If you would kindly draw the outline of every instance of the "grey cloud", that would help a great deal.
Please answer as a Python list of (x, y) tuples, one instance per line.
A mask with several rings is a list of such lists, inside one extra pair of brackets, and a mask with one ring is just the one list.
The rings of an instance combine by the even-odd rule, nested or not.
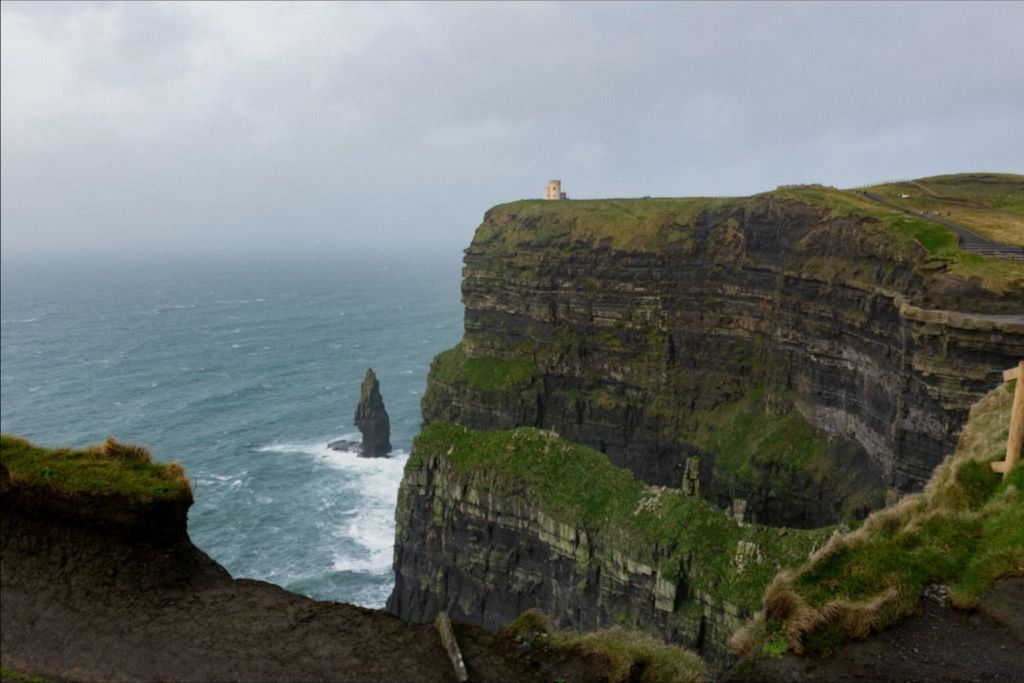
[(83, 248), (123, 250), (346, 249), (359, 245), (464, 246), (484, 209), (497, 202), (538, 195), (548, 177), (561, 177), (570, 196), (746, 194), (796, 180), (850, 185), (880, 179), (969, 170), (1021, 171), (1024, 55), (1024, 4), (553, 3), (372, 5), (100, 4), (5, 3), (2, 7), (2, 231), (4, 253)]

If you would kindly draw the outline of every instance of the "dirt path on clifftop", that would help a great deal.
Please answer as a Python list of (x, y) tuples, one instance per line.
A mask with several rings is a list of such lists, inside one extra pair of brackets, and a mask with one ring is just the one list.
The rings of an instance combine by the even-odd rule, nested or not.
[(848, 644), (832, 655), (824, 658), (787, 656), (779, 659), (761, 659), (742, 662), (724, 679), (728, 682), (819, 683), (887, 682), (898, 683), (952, 682), (975, 683), (1018, 683), (1024, 679), (1024, 577), (1001, 580), (974, 612), (960, 611), (928, 600), (924, 601), (921, 613), (864, 641)]

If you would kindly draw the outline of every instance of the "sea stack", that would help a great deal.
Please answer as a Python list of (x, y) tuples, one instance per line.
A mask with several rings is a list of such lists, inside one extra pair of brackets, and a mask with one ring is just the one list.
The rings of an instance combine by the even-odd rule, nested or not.
[(390, 422), (379, 388), (379, 383), (372, 369), (368, 369), (361, 386), (360, 399), (355, 412), (355, 424), (359, 429), (362, 435), (361, 456), (366, 457), (382, 457), (387, 456), (391, 449), (390, 438)]

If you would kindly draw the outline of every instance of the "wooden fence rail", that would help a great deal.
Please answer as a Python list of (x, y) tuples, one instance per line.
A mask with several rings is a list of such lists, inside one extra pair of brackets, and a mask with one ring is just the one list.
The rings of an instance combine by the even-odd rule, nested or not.
[(991, 463), (992, 471), (1006, 475), (1017, 463), (1020, 459), (1022, 446), (1024, 442), (1024, 359), (1016, 367), (1006, 370), (1003, 374), (1004, 381), (1017, 380), (1011, 412), (1010, 427), (1005, 460)]

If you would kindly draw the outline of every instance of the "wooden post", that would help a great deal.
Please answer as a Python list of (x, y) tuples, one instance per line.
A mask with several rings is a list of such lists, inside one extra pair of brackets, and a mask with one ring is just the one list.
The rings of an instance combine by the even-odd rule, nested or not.
[(993, 471), (1001, 473), (1005, 476), (1017, 463), (1020, 458), (1022, 444), (1024, 444), (1024, 359), (1016, 367), (1003, 372), (1003, 381), (1017, 380), (1011, 412), (1011, 417), (1009, 435), (1005, 460), (991, 463)]

